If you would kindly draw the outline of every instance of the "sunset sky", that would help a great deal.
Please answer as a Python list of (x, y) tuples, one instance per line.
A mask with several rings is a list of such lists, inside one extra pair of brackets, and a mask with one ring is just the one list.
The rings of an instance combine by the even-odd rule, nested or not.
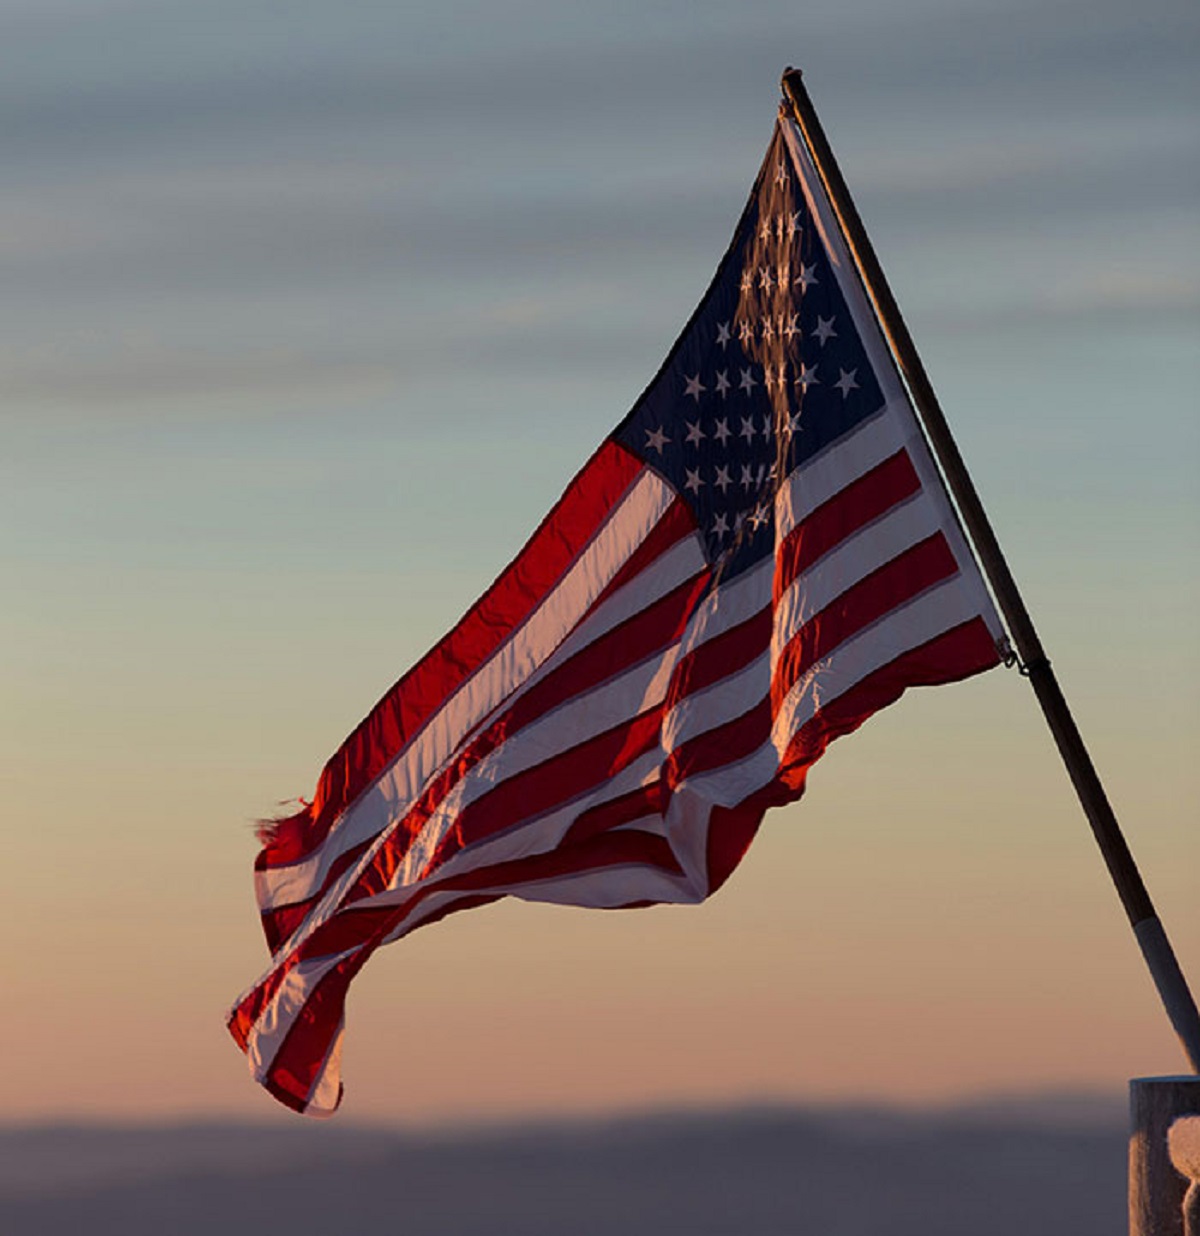
[[(1200, 14), (1187, 0), (768, 0), (587, 4), (566, 0), (449, 0), (421, 7), (326, 0), (0, 0), (0, 594), (0, 918), (10, 941), (0, 965), (1, 1122), (220, 1115), (294, 1121), (251, 1082), (222, 1014), (267, 961), (252, 894), (253, 820), (312, 790), (323, 762), (387, 687), (473, 603), (652, 376), (713, 275), (769, 141), (783, 68), (799, 65), (1184, 968), (1200, 985), (1200, 667), (1196, 615), (1200, 607)], [(1001, 671), (908, 697), (829, 751), (800, 804), (772, 813), (735, 878), (708, 905), (610, 914), (508, 903), (458, 916), (377, 954), (351, 991), (344, 1063), (347, 1117), (415, 1124), (761, 1100), (930, 1102), (1058, 1089), (1120, 1091), (1128, 1078), (1186, 1067), (1026, 682)]]

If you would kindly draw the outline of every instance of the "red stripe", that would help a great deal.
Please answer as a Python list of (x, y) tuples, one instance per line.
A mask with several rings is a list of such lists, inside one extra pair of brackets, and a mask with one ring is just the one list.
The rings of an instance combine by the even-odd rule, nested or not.
[(664, 708), (661, 704), (635, 717), (620, 722), (610, 729), (502, 782), (492, 791), (468, 805), (460, 814), (454, 827), (440, 845), (429, 867), (435, 869), (464, 848), (500, 833), (524, 820), (532, 820), (577, 797), (620, 772), (659, 743)]
[(618, 828), (649, 816), (661, 816), (665, 808), (665, 795), (662, 780), (656, 780), (647, 785), (640, 787), (626, 794), (590, 808), (579, 815), (566, 833), (561, 844), (566, 846), (589, 839), (611, 829)]
[[(286, 1095), (294, 1101), (287, 1104), (302, 1112), (307, 1107), (309, 1095), (343, 1020), (346, 993), (350, 983), (369, 957), (372, 950), (366, 950), (340, 961), (325, 974), (309, 994), (284, 1038), (267, 1073), (266, 1086), (275, 1097), (287, 1102)], [(339, 1087), (338, 1105), (343, 1091)]]
[(908, 687), (936, 685), (959, 680), (994, 667), (1000, 660), (993, 637), (982, 618), (975, 617), (909, 651), (873, 672), (816, 714), (790, 740), (780, 777), (790, 786), (802, 786), (805, 770), (821, 756), (831, 741), (858, 728), (869, 716), (894, 702)]
[(769, 648), (772, 636), (774, 613), (768, 605), (745, 621), (714, 637), (682, 657), (673, 675), (669, 697), (671, 706), (689, 695), (700, 691), (742, 669)]
[(899, 503), (919, 491), (920, 481), (908, 455), (901, 450), (858, 478), (813, 511), (790, 531), (777, 553), (774, 581), (774, 598), (777, 602), (796, 578), (837, 545)]
[(261, 912), (260, 916), (270, 951), (274, 954), (299, 927), (309, 912), (339, 877), (360, 859), (373, 842), (369, 839), (350, 848), (333, 861), (321, 885), (312, 895), (300, 901), (276, 906)]
[(501, 727), (501, 737), (508, 738), (563, 704), (601, 686), (676, 644), (681, 637), (697, 601), (707, 585), (709, 574), (705, 571), (689, 579), (613, 628), (574, 655), (523, 694), (509, 711)]
[(731, 808), (715, 806), (710, 813), (707, 840), (707, 871), (709, 895), (717, 891), (737, 867), (756, 834), (766, 810), (801, 797), (802, 787), (792, 790), (777, 781), (773, 781), (739, 804)]
[(744, 759), (756, 751), (770, 738), (772, 719), (771, 703), (765, 697), (758, 700), (741, 715), (728, 722), (704, 732), (682, 744), (669, 755), (664, 768), (664, 779), (672, 791), (691, 776)]
[(771, 690), (774, 711), (778, 710), (791, 688), (813, 664), (834, 651), (841, 643), (933, 585), (957, 573), (958, 565), (943, 534), (938, 532), (917, 544), (860, 580), (806, 622), (787, 644), (778, 659)]
[(318, 898), (319, 894), (303, 901), (260, 912), (260, 919), (269, 950), (273, 956), (300, 926)]
[(383, 697), (327, 763), (321, 775), (313, 802), (306, 810), (265, 830), (261, 866), (288, 865), (310, 853), (325, 837), (337, 816), (376, 779), (446, 700), (530, 614), (576, 559), (642, 470), (640, 461), (615, 442), (606, 441), (574, 480), (517, 557), (455, 628)]

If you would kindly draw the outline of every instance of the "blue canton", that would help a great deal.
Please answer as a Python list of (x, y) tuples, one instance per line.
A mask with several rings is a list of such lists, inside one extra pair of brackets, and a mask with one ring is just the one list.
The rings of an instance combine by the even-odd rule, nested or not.
[(783, 134), (778, 127), (732, 242), (707, 293), (653, 382), (613, 436), (661, 474), (689, 505), (704, 540), (706, 554), (725, 581), (766, 557), (774, 548), (773, 502), (779, 484), (790, 472), (882, 407), (883, 395), (804, 200)]

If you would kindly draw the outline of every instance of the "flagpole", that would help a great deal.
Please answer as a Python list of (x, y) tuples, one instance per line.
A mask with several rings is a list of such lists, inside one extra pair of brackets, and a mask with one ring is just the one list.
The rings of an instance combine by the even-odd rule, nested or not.
[(925, 431), (1007, 625), (1024, 674), (1029, 679), (1084, 810), (1167, 1013), (1194, 1071), (1200, 1074), (1200, 1014), (1104, 790), (961, 455), (850, 194), (798, 70), (789, 68), (783, 75), (782, 86), (839, 222), (887, 340), (910, 392)]

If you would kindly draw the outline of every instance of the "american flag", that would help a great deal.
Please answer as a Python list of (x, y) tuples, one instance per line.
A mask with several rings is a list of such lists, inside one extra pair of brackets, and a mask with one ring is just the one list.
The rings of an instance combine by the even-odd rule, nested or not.
[(603, 908), (701, 902), (723, 884), (741, 859), (768, 808), (800, 796), (808, 769), (832, 741), (913, 686), (960, 679), (998, 664), (1006, 640), (797, 128), (782, 115), (744, 213), (711, 285), (650, 387), (578, 475), (517, 557), (446, 637), (387, 693), (326, 765), (311, 805), (264, 830), (255, 887), (272, 959), (266, 973), (233, 1005), (228, 1024), (259, 1082), (290, 1108), (319, 1115), (337, 1108), (346, 989), (374, 950), (448, 914), (505, 897)]

